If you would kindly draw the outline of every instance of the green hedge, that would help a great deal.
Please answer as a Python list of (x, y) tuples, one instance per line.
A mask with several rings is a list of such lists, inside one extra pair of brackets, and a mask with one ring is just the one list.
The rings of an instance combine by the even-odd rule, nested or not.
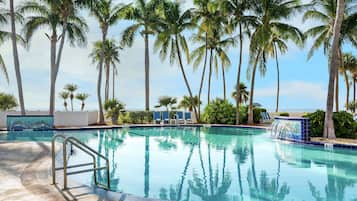
[(152, 123), (153, 119), (153, 112), (149, 111), (138, 111), (136, 112), (124, 112), (120, 115), (119, 122), (122, 123), (143, 124), (148, 123)]
[(285, 117), (289, 117), (291, 115), (287, 112), (282, 112), (278, 114), (280, 115), (279, 116)]
[[(204, 123), (215, 124), (235, 124), (236, 113), (236, 109), (233, 104), (230, 103), (221, 99), (217, 99), (213, 101), (210, 104), (205, 107), (204, 112), (202, 116)], [(239, 112), (240, 110), (240, 122), (243, 124), (247, 124), (248, 120), (248, 106), (241, 106)], [(262, 118), (261, 116), (261, 112), (266, 112), (266, 109), (262, 108), (253, 108), (253, 115), (254, 123), (260, 123), (260, 122)]]
[[(342, 112), (335, 112), (333, 115), (334, 124), (336, 137), (343, 138), (357, 138), (357, 124), (353, 119), (353, 115), (344, 111)], [(310, 120), (311, 127), (310, 128), (310, 136), (313, 137), (322, 137), (323, 135), (324, 124), (325, 112), (321, 110), (317, 110), (316, 112), (304, 115), (304, 117), (309, 118)]]

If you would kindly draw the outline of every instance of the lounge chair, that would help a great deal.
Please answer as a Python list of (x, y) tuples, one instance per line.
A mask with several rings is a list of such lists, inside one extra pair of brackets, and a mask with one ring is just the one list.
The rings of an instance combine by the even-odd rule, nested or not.
[(190, 123), (192, 123), (192, 116), (191, 112), (185, 112), (185, 117), (184, 122), (185, 124)]
[(184, 117), (184, 113), (182, 111), (178, 111), (177, 113), (176, 111), (176, 123), (180, 124), (181, 123), (185, 123)]
[(167, 123), (171, 122), (170, 121), (170, 116), (168, 111), (164, 111), (163, 113), (162, 111), (162, 120), (164, 124)]
[(153, 112), (153, 120), (154, 124), (160, 124), (161, 120), (161, 112), (157, 111)]
[(268, 112), (263, 112), (261, 114), (263, 124), (264, 123), (269, 122), (273, 121), (272, 120)]

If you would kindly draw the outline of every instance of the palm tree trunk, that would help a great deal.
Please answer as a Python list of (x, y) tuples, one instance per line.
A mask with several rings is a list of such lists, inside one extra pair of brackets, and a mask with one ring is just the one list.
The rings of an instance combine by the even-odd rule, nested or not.
[[(187, 78), (182, 62), (181, 53), (178, 42), (178, 38), (176, 35), (175, 40), (175, 41), (177, 52), (179, 63), (182, 74), (183, 77), (188, 91), (191, 99), (191, 104), (194, 105), (195, 105), (193, 95), (188, 81)], [(195, 107), (193, 107), (195, 116), (197, 120), (197, 108)]]
[(9, 1), (10, 5), (10, 9), (11, 27), (11, 33), (12, 47), (13, 53), (14, 65), (17, 83), (18, 93), (19, 103), (20, 105), (21, 115), (25, 115), (25, 110), (23, 93), (22, 84), (22, 79), (20, 69), (19, 56), (18, 54), (17, 43), (16, 31), (15, 20), (14, 1), (15, 0), (11, 0)]
[(278, 57), (277, 53), (278, 55), (277, 49), (275, 43), (274, 45), (274, 49), (276, 62), (277, 72), (277, 89), (276, 104), (276, 113), (280, 112), (279, 111), (279, 104), (280, 88), (280, 71), (279, 66)]
[[(150, 82), (149, 77), (150, 79), (149, 64), (150, 66), (149, 59), (149, 37), (147, 33), (145, 33), (145, 68), (145, 110), (148, 111), (150, 110)], [(147, 31), (147, 27), (145, 27), (145, 31)]]
[(203, 69), (201, 77), (199, 92), (198, 97), (199, 102), (198, 103), (198, 119), (200, 119), (201, 113), (201, 97), (203, 86), (205, 75), (207, 63), (207, 57), (208, 55), (207, 42), (208, 44), (207, 40), (208, 36), (207, 35), (207, 31), (205, 35), (205, 40), (206, 42), (204, 63)]
[(189, 155), (186, 161), (186, 163), (184, 169), (184, 170), (181, 175), (181, 181), (180, 181), (177, 199), (178, 201), (181, 200), (182, 194), (182, 190), (183, 186), (187, 173), (188, 168), (193, 154), (194, 149), (194, 145), (192, 145), (190, 150)]
[(54, 115), (55, 105), (55, 81), (54, 83), (55, 78), (56, 60), (56, 53), (57, 35), (55, 31), (54, 31), (51, 37), (51, 48), (50, 52), (51, 56), (51, 60), (50, 77), (50, 102), (49, 115)]
[(207, 94), (208, 98), (208, 105), (210, 102), (210, 97), (211, 87), (212, 71), (213, 54), (213, 51), (211, 48), (210, 53), (210, 58), (209, 71), (208, 86), (208, 90)]
[(350, 84), (348, 78), (347, 72), (345, 71), (344, 70), (343, 74), (346, 86), (346, 108), (347, 108), (349, 103), (350, 89)]
[(106, 66), (105, 70), (106, 68), (106, 73), (105, 88), (105, 102), (108, 101), (109, 97), (109, 87), (110, 71), (110, 66), (109, 62), (106, 61), (105, 64), (106, 62), (105, 66)]
[(224, 100), (226, 100), (226, 84), (225, 71), (223, 63), (222, 64), (221, 69), (222, 67), (222, 73), (223, 87), (224, 96)]
[(326, 112), (324, 126), (324, 131), (323, 136), (326, 138), (335, 138), (335, 132), (333, 118), (333, 109), (334, 83), (335, 79), (334, 81), (336, 75), (339, 62), (338, 57), (338, 53), (340, 46), (339, 42), (340, 36), (341, 26), (343, 18), (344, 10), (345, 7), (344, 0), (338, 0), (337, 3), (336, 17), (334, 25), (333, 34), (333, 39), (331, 51), (330, 55), (331, 55), (330, 63), (328, 93), (327, 97)]
[(253, 68), (252, 76), (251, 81), (250, 97), (249, 101), (248, 116), (248, 124), (252, 125), (253, 123), (254, 125), (253, 106), (254, 90), (255, 80), (256, 70), (258, 62), (261, 52), (261, 50), (259, 50), (257, 54), (255, 62)]
[(112, 70), (113, 72), (111, 73), (113, 73), (112, 88), (112, 93), (113, 97), (112, 97), (114, 100), (115, 96), (115, 70), (114, 65)]
[(97, 89), (97, 94), (99, 111), (98, 124), (105, 124), (105, 122), (103, 108), (101, 93), (102, 79), (103, 68), (104, 62), (104, 55), (105, 57), (104, 49), (104, 45), (106, 40), (107, 30), (106, 28), (102, 29), (102, 49), (100, 57), (99, 68), (98, 78)]
[(242, 26), (240, 22), (239, 27), (239, 38), (240, 44), (239, 61), (237, 74), (236, 91), (237, 95), (236, 102), (236, 124), (237, 126), (240, 122), (240, 110), (239, 112), (240, 106), (240, 78), (241, 70), (243, 55), (242, 53), (243, 49), (243, 39)]
[(237, 164), (237, 168), (238, 178), (240, 193), (240, 200), (243, 200), (243, 189), (242, 180), (241, 173), (240, 162), (239, 160), (241, 159), (238, 159)]
[(339, 79), (338, 70), (336, 71), (335, 84), (335, 111), (338, 112), (339, 110)]
[(250, 147), (251, 165), (252, 174), (254, 185), (256, 190), (258, 190), (258, 184), (256, 174), (255, 164), (254, 149), (253, 143), (251, 141), (250, 146)]

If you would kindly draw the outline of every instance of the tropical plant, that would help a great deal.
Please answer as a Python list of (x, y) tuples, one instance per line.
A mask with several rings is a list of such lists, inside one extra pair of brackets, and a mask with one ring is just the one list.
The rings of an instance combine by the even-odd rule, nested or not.
[[(172, 65), (176, 61), (178, 62), (185, 84), (193, 106), (194, 104), (194, 100), (192, 91), (186, 75), (186, 73), (183, 64), (183, 56), (181, 52), (182, 50), (186, 57), (189, 61), (190, 56), (188, 47), (184, 32), (195, 27), (195, 23), (192, 19), (192, 14), (191, 10), (182, 11), (181, 8), (180, 2), (164, 2), (164, 10), (162, 22), (159, 33), (155, 42), (155, 51), (160, 50), (160, 59), (165, 60), (169, 52), (170, 56), (170, 62)], [(196, 107), (194, 107), (194, 113), (196, 117), (198, 116)]]
[(64, 89), (69, 92), (69, 96), (71, 103), (71, 109), (72, 113), (74, 111), (73, 108), (73, 100), (75, 97), (74, 93), (78, 88), (79, 87), (75, 84), (69, 84), (65, 85)]
[(118, 122), (118, 118), (120, 113), (124, 110), (125, 106), (123, 103), (116, 99), (110, 99), (104, 103), (104, 108), (107, 113), (106, 116), (111, 118), (113, 124), (117, 124)]
[(259, 70), (262, 76), (266, 71), (266, 66), (267, 56), (271, 54), (272, 42), (277, 35), (288, 36), (295, 36), (289, 38), (299, 38), (300, 33), (299, 29), (283, 21), (284, 20), (292, 16), (301, 9), (300, 1), (296, 0), (289, 1), (287, 0), (257, 0), (252, 3), (252, 12), (256, 15), (257, 19), (257, 23), (254, 27), (254, 30), (251, 37), (249, 51), (250, 51), (249, 60), (248, 77), (250, 77), (251, 83), (248, 114), (248, 124), (253, 124), (253, 110), (254, 96), (255, 78), (257, 69), (259, 64)]
[[(233, 30), (238, 28), (239, 50), (239, 60), (237, 70), (237, 77), (236, 86), (240, 85), (241, 81), (240, 80), (242, 63), (243, 59), (243, 43), (244, 35), (250, 35), (246, 34), (249, 30), (257, 21), (256, 17), (252, 15), (247, 15), (246, 11), (248, 11), (251, 5), (252, 1), (246, 0), (224, 0), (222, 3), (224, 12), (230, 14), (231, 18), (229, 24)], [(239, 110), (241, 102), (236, 98), (236, 124), (240, 123), (240, 114)], [(240, 95), (240, 88), (237, 88), (236, 93), (238, 98)]]
[(132, 6), (126, 16), (126, 19), (134, 21), (134, 24), (131, 25), (124, 30), (121, 41), (122, 45), (131, 47), (133, 44), (135, 35), (138, 33), (144, 38), (145, 48), (145, 109), (149, 112), (150, 106), (150, 79), (149, 74), (150, 70), (149, 51), (149, 36), (155, 34), (157, 30), (157, 27), (159, 23), (159, 13), (160, 11), (159, 6), (162, 0), (149, 0), (151, 1), (143, 0), (135, 0), (135, 6)]
[(347, 102), (346, 109), (347, 110), (348, 110), (352, 112), (352, 113), (356, 113), (355, 112), (357, 108), (357, 102), (353, 101), (352, 101), (348, 103)]
[[(5, 78), (7, 83), (9, 83), (9, 78), (6, 66), (3, 58), (0, 52), (0, 72), (1, 70)], [(6, 25), (8, 21), (7, 18), (7, 14), (6, 10), (1, 9), (0, 12), (0, 25)], [(6, 31), (0, 30), (0, 45), (2, 45), (5, 41), (7, 39), (10, 37), (11, 37), (11, 33), (10, 33)], [(0, 0), (0, 7), (3, 3), (4, 4), (2, 0)]]
[(206, 106), (204, 110), (203, 117), (204, 122), (211, 124), (234, 124), (235, 120), (235, 109), (233, 105), (226, 100), (219, 99), (217, 98), (218, 99), (212, 101), (211, 103)]
[(0, 111), (6, 111), (14, 108), (18, 106), (16, 99), (13, 95), (9, 94), (7, 94), (0, 92)]
[(185, 110), (189, 109), (187, 110), (191, 112), (193, 111), (193, 107), (196, 107), (196, 109), (201, 102), (198, 98), (198, 96), (194, 96), (194, 105), (192, 105), (192, 102), (189, 96), (184, 96), (182, 100), (180, 102), (178, 106), (178, 108), (184, 108)]
[(165, 107), (167, 112), (168, 111), (170, 110), (171, 107), (171, 110), (175, 108), (175, 106), (173, 106), (177, 103), (177, 99), (173, 97), (165, 96), (161, 96), (158, 101), (158, 105), (155, 106), (156, 108)]
[[(235, 91), (232, 94), (232, 96), (234, 99), (240, 101), (238, 102), (244, 104), (248, 102), (249, 98), (249, 92), (247, 90), (247, 86), (243, 83), (241, 82), (239, 85), (239, 89), (236, 85)], [(237, 95), (239, 94), (239, 96)], [(238, 92), (239, 90), (239, 93)]]
[(15, 74), (16, 76), (18, 93), (20, 109), (22, 115), (25, 115), (25, 105), (24, 101), (22, 83), (22, 79), (20, 69), (20, 65), (18, 51), (17, 44), (18, 36), (16, 32), (16, 19), (18, 15), (15, 11), (14, 6), (14, 0), (9, 0), (9, 4), (10, 8), (9, 13), (10, 17), (11, 33), (12, 50), (14, 63)]
[[(19, 12), (29, 15), (24, 26), (24, 31), (27, 42), (31, 40), (35, 32), (40, 30), (44, 27), (48, 28), (49, 32), (45, 34), (50, 42), (50, 99), (49, 114), (53, 115), (55, 108), (55, 90), (64, 44), (67, 35), (71, 45), (75, 45), (82, 46), (86, 45), (86, 32), (89, 30), (84, 18), (83, 19), (79, 14), (78, 8), (74, 5), (72, 1), (27, 1), (19, 6)], [(58, 34), (58, 30), (62, 30), (60, 34)]]
[[(102, 33), (102, 43), (106, 43), (104, 42), (107, 41), (107, 36), (109, 29), (109, 27), (114, 25), (119, 22), (119, 20), (124, 18), (126, 12), (127, 12), (129, 5), (123, 4), (116, 4), (111, 0), (99, 0), (94, 2), (91, 8), (91, 13), (96, 19), (99, 23), (100, 28)], [(100, 54), (99, 65), (99, 70), (103, 69), (103, 65), (105, 65), (106, 74), (105, 89), (105, 101), (109, 100), (109, 90), (110, 68), (110, 62), (106, 58), (108, 49), (103, 49)]]
[[(349, 101), (350, 84), (350, 80), (349, 77), (353, 78), (352, 79), (353, 89), (353, 102), (357, 101), (356, 100), (356, 88), (357, 68), (357, 58), (351, 53), (347, 53), (343, 54), (343, 65), (341, 65), (339, 69), (342, 74), (343, 74), (346, 84), (346, 105), (348, 105)], [(352, 111), (355, 112), (355, 110)]]
[(66, 111), (68, 111), (67, 105), (68, 107), (67, 99), (68, 99), (70, 94), (69, 93), (68, 91), (62, 91), (59, 95), (63, 100), (64, 101), (63, 105), (64, 105)]
[(80, 101), (81, 101), (81, 111), (83, 111), (85, 106), (85, 101), (89, 96), (89, 94), (85, 93), (80, 93), (76, 94), (76, 99)]

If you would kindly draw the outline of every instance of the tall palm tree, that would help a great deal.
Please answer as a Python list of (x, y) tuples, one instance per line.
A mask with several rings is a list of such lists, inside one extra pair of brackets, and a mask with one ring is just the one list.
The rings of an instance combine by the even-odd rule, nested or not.
[[(9, 78), (7, 70), (5, 63), (1, 54), (0, 55), (0, 72), (1, 70), (7, 82), (8, 84), (9, 82)], [(7, 24), (8, 22), (7, 15), (6, 11), (1, 9), (0, 12), (0, 25), (2, 26)], [(5, 40), (11, 37), (11, 33), (10, 33), (6, 31), (0, 30), (0, 45), (4, 43)], [(0, 1), (0, 6), (4, 4), (5, 3), (1, 0)]]
[(149, 36), (155, 34), (158, 24), (158, 20), (159, 16), (158, 11), (159, 11), (158, 7), (162, 0), (136, 0), (135, 6), (131, 7), (131, 11), (126, 14), (126, 19), (134, 21), (134, 23), (125, 29), (122, 35), (122, 45), (131, 47), (133, 43), (135, 35), (139, 32), (144, 39), (145, 47), (145, 110), (149, 112), (150, 106), (150, 72), (149, 49)]
[(85, 93), (81, 93), (77, 94), (75, 98), (80, 101), (81, 101), (81, 111), (83, 111), (85, 106), (85, 101), (89, 96), (89, 94)]
[(115, 75), (119, 74), (118, 73), (118, 69), (116, 65), (120, 63), (119, 55), (119, 52), (122, 48), (117, 45), (115, 40), (107, 40), (106, 47), (105, 46), (106, 51), (104, 53), (104, 61), (106, 72), (106, 77), (105, 90), (108, 96), (109, 96), (109, 83), (110, 71), (107, 70), (111, 68), (112, 74), (112, 90), (113, 98), (115, 98)]
[(189, 96), (184, 96), (182, 100), (180, 102), (178, 106), (180, 108), (184, 108), (185, 110), (188, 109), (188, 111), (192, 112), (193, 111), (193, 107), (198, 107), (200, 100), (199, 102), (198, 96), (194, 96), (194, 105), (192, 105), (192, 101), (191, 101)]
[[(238, 100), (240, 104), (243, 103), (244, 105), (247, 101), (248, 103), (249, 97), (249, 93), (247, 89), (247, 86), (243, 83), (242, 82), (238, 85), (240, 86), (238, 88), (236, 85), (235, 90), (232, 94), (232, 97), (236, 100)], [(238, 91), (240, 92), (238, 96)]]
[[(72, 9), (66, 18), (67, 23), (65, 28), (64, 25), (65, 25), (61, 14), (58, 9), (57, 4), (51, 1), (27, 1), (20, 5), (19, 12), (29, 15), (23, 29), (24, 29), (25, 36), (27, 41), (31, 40), (35, 32), (40, 30), (44, 27), (48, 28), (49, 32), (45, 34), (50, 42), (50, 69), (51, 73), (50, 84), (50, 101), (49, 114), (53, 115), (55, 108), (55, 90), (57, 77), (63, 49), (64, 38), (67, 34), (71, 45), (75, 45), (84, 46), (86, 43), (86, 33), (88, 29), (84, 19), (78, 13), (79, 11), (75, 8)], [(61, 34), (57, 34), (59, 29), (65, 29)]]
[(336, 18), (334, 21), (334, 25), (332, 39), (332, 46), (330, 52), (331, 58), (329, 64), (329, 76), (328, 93), (327, 98), (326, 111), (324, 125), (324, 131), (323, 136), (326, 138), (332, 138), (332, 139), (336, 138), (333, 119), (333, 109), (334, 85), (335, 79), (339, 65), (339, 56), (341, 52), (340, 49), (340, 42), (341, 28), (344, 15), (345, 5), (344, 0), (337, 0)]
[(340, 66), (338, 70), (339, 70), (339, 72), (344, 78), (346, 86), (346, 104), (345, 102), (346, 108), (349, 104), (350, 90), (350, 78), (352, 74), (351, 72), (352, 72), (354, 68), (357, 68), (357, 59), (351, 54), (353, 53), (345, 53), (341, 56), (343, 56), (343, 62)]
[(64, 101), (63, 104), (65, 108), (66, 111), (68, 111), (67, 105), (68, 106), (67, 100), (69, 97), (69, 92), (67, 91), (62, 91), (59, 95), (63, 100)]
[(25, 109), (22, 84), (22, 79), (20, 69), (20, 65), (18, 52), (17, 45), (17, 37), (15, 21), (16, 21), (16, 14), (14, 8), (14, 0), (9, 0), (10, 12), (11, 35), (11, 36), (14, 64), (15, 72), (17, 83), (18, 93), (20, 108), (22, 116), (23, 115), (25, 115)]
[[(312, 3), (315, 6), (305, 12), (303, 18), (304, 21), (309, 19), (321, 22), (321, 23), (309, 29), (305, 32), (305, 35), (314, 38), (314, 42), (308, 54), (308, 59), (312, 57), (315, 51), (322, 46), (326, 56), (330, 50), (333, 33), (334, 24), (336, 16), (337, 1), (321, 0), (313, 0)], [(355, 34), (357, 30), (356, 20), (357, 18), (357, 14), (354, 10), (353, 1), (349, 0), (346, 0), (346, 4), (344, 6), (344, 15), (342, 21), (341, 29), (338, 49), (339, 53), (338, 61), (341, 62), (343, 58), (342, 57), (342, 46), (345, 42), (349, 42), (355, 46), (357, 46), (357, 38)], [(338, 88), (339, 82), (339, 77), (337, 72), (335, 79), (335, 103), (336, 111), (338, 111), (339, 100), (338, 96), (339, 92)], [(328, 55), (329, 60), (332, 58)]]
[(259, 70), (262, 75), (264, 75), (266, 71), (266, 59), (268, 55), (271, 42), (270, 42), (276, 33), (296, 35), (299, 31), (299, 29), (282, 21), (290, 17), (298, 11), (301, 7), (298, 0), (257, 0), (252, 3), (252, 12), (256, 15), (257, 19), (257, 23), (252, 34), (250, 44), (250, 57), (249, 62), (248, 75), (250, 75), (251, 85), (249, 102), (248, 115), (248, 124), (253, 124), (253, 110), (254, 96), (255, 78), (258, 65), (259, 65)]
[(75, 84), (67, 84), (64, 88), (65, 90), (69, 92), (69, 96), (71, 103), (71, 109), (72, 113), (74, 111), (73, 108), (73, 100), (75, 97), (74, 93), (78, 88), (79, 87)]
[[(245, 33), (249, 32), (249, 28), (256, 23), (256, 17), (251, 15), (247, 15), (245, 11), (249, 10), (251, 1), (247, 0), (224, 0), (222, 3), (224, 11), (225, 12), (231, 15), (230, 23), (229, 23), (233, 30), (238, 28), (239, 48), (239, 58), (237, 70), (237, 77), (236, 86), (240, 85), (241, 81), (240, 80), (241, 70), (243, 58), (243, 41)], [(239, 108), (240, 103), (239, 99), (236, 99), (236, 124), (238, 125), (240, 121), (240, 117)], [(240, 87), (238, 87), (236, 91), (238, 97), (240, 97)]]
[[(110, 26), (112, 26), (118, 22), (122, 18), (123, 18), (128, 8), (128, 5), (121, 4), (113, 5), (113, 2), (110, 0), (98, 0), (100, 1), (95, 1), (91, 7), (91, 13), (97, 20), (102, 33), (102, 38), (101, 42), (104, 44), (107, 40), (107, 36), (108, 32)], [(100, 58), (98, 66), (99, 70), (98, 76), (97, 93), (99, 112), (98, 124), (104, 124), (104, 116), (101, 95), (101, 82), (105, 53), (104, 46), (101, 52), (100, 50)], [(110, 69), (107, 65), (106, 72), (106, 76), (107, 80), (106, 81), (105, 100), (108, 100), (109, 96), (109, 90), (108, 88), (109, 84), (108, 80), (109, 80)]]
[[(155, 42), (155, 50), (160, 49), (160, 55), (161, 59), (166, 59), (168, 52), (170, 55), (170, 63), (173, 64), (177, 60), (188, 92), (191, 99), (192, 105), (194, 105), (194, 100), (192, 91), (186, 75), (186, 73), (183, 64), (183, 56), (181, 52), (182, 50), (188, 60), (189, 60), (190, 55), (184, 32), (195, 27), (195, 23), (192, 20), (192, 14), (191, 10), (182, 11), (181, 6), (179, 2), (165, 2), (161, 29), (159, 33)], [(194, 107), (194, 113), (196, 118), (198, 118), (198, 115), (196, 107)]]

